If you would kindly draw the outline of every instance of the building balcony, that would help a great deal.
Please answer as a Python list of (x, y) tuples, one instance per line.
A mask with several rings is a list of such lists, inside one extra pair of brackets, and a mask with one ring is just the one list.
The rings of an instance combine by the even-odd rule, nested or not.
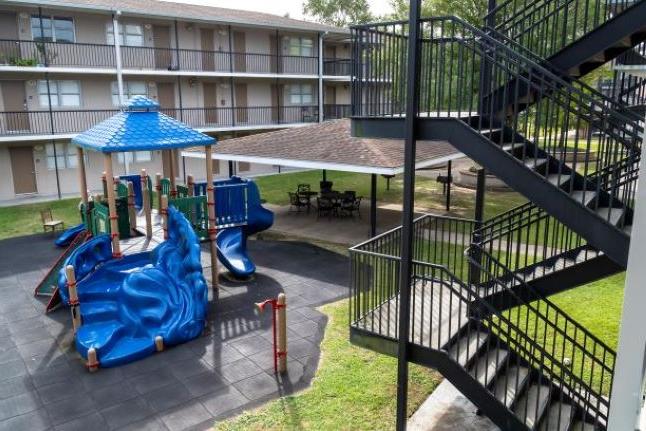
[(351, 76), (352, 72), (352, 59), (324, 59), (323, 64), (323, 75), (328, 76)]
[[(285, 126), (319, 122), (319, 107), (314, 105), (307, 106), (271, 106), (249, 107), (178, 108), (162, 109), (164, 113), (202, 131), (219, 131), (264, 128), (277, 128)], [(115, 109), (102, 109), (98, 110), (66, 110), (42, 111), (0, 112), (0, 140), (5, 141), (38, 139), (48, 137), (66, 138), (83, 131), (119, 112)], [(324, 105), (324, 119), (339, 119), (350, 115), (350, 105)]]
[[(190, 49), (121, 46), (122, 67), (126, 72), (132, 70), (146, 70), (160, 72), (181, 72), (227, 74), (307, 75), (318, 76), (319, 60), (317, 56), (295, 56), (258, 53), (244, 53), (221, 51), (209, 51)], [(63, 69), (79, 69), (99, 72), (103, 70), (112, 73), (116, 68), (115, 46), (104, 44), (44, 42), (0, 39), (0, 66), (27, 68), (49, 67)], [(350, 60), (335, 59), (324, 61), (324, 75), (345, 76), (350, 75), (351, 65)]]

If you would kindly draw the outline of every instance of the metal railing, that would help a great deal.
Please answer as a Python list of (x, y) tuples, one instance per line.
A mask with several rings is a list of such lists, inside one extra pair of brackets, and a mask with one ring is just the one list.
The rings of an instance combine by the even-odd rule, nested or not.
[[(221, 107), (191, 108), (165, 108), (160, 111), (195, 128), (216, 128), (245, 127), (318, 122), (319, 108), (315, 105), (298, 106)], [(97, 110), (59, 110), (47, 111), (8, 111), (0, 112), (0, 136), (48, 135), (53, 134), (69, 134), (81, 132), (119, 112), (117, 109), (101, 109)], [(351, 112), (350, 105), (324, 105), (324, 119), (335, 119), (348, 117)]]
[(635, 0), (618, 0), (611, 3), (604, 0), (507, 0), (496, 7), (484, 18), (485, 22), (491, 24), (498, 31), (519, 43), (542, 58), (547, 58), (616, 16), (617, 12), (625, 9), (635, 4)]
[[(220, 51), (133, 46), (123, 45), (121, 48), (122, 64), (125, 69), (175, 70), (205, 72), (313, 75), (318, 75), (318, 56), (300, 56)], [(25, 66), (75, 67), (90, 68), (115, 68), (115, 50), (113, 45), (103, 44), (55, 42), (46, 42), (23, 40), (0, 39), (0, 65)]]
[[(641, 150), (641, 126), (634, 119), (614, 110), (605, 102), (574, 86), (491, 36), (455, 17), (440, 17), (419, 20), (421, 69), (419, 117), (451, 117), (461, 119), (496, 144), (516, 154), (516, 159), (542, 176), (562, 176), (572, 178), (564, 192), (585, 206), (598, 191), (590, 179), (594, 174), (626, 158), (636, 159)], [(407, 21), (352, 27), (354, 53), (358, 63), (352, 94), (354, 116), (404, 117), (407, 60), (405, 47), (408, 33)], [(607, 190), (613, 208), (632, 209), (635, 194), (625, 194), (627, 188), (612, 187)], [(538, 168), (548, 155), (558, 165), (549, 169)], [(393, 77), (392, 86), (372, 85), (382, 77)], [(613, 215), (610, 210), (600, 215), (610, 222)], [(590, 210), (595, 211), (603, 205), (598, 198)], [(580, 187), (586, 191), (575, 196), (571, 193)]]
[[(481, 248), (478, 261), (472, 260), (473, 250), (464, 249), (465, 239), (471, 236), (472, 221), (426, 215), (414, 221), (413, 278), (411, 284), (411, 323), (410, 342), (425, 348), (443, 351), (474, 376), (480, 376), (478, 382), (490, 390), (503, 381), (506, 387), (513, 387), (499, 401), (507, 403), (507, 394), (520, 394), (523, 390), (523, 381), (510, 379), (505, 370), (520, 366), (530, 366), (539, 371), (535, 385), (559, 390), (551, 399), (563, 402), (575, 402), (584, 420), (595, 420), (601, 425), (605, 425), (616, 353), (547, 299), (534, 296), (529, 301), (521, 292), (532, 292), (528, 285), (518, 294), (511, 291), (516, 306), (507, 309), (499, 308), (488, 302), (486, 295), (479, 286), (468, 281), (470, 264), (479, 269), (491, 282), (500, 284), (499, 289), (510, 289), (502, 279), (516, 276)], [(401, 229), (397, 228), (350, 249), (351, 263), (350, 314), (351, 327), (372, 334), (396, 341), (398, 336), (399, 280)], [(459, 337), (479, 337), (488, 333), (496, 337), (477, 345), (477, 352), (460, 351)], [(464, 362), (472, 356), (490, 359), (482, 370), (477, 369), (479, 361)], [(524, 408), (524, 420), (529, 416), (537, 416), (539, 405)], [(570, 417), (565, 414), (549, 420), (569, 421)], [(511, 359), (498, 353), (505, 350), (514, 353)], [(473, 348), (471, 343), (464, 343), (466, 349)]]
[(353, 63), (351, 59), (323, 59), (323, 75), (338, 76), (350, 76), (352, 73), (352, 63)]

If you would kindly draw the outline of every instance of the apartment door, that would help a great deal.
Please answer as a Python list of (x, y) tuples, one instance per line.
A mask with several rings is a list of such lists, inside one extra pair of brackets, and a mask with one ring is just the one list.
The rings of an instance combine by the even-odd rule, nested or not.
[(324, 91), (324, 104), (327, 105), (335, 105), (336, 103), (336, 90), (334, 86), (330, 85), (326, 85)]
[(153, 43), (155, 48), (155, 65), (156, 69), (163, 69), (170, 70), (173, 68), (172, 59), (172, 54), (170, 42), (170, 27), (162, 25), (153, 25)]
[(19, 46), (14, 41), (18, 39), (17, 18), (15, 13), (9, 12), (0, 12), (0, 40), (0, 56), (4, 60), (20, 57), (20, 53)]
[(205, 113), (205, 120), (206, 124), (218, 124), (217, 83), (208, 83), (204, 82), (203, 85), (203, 98)]
[(234, 31), (233, 34), (233, 49), (236, 54), (234, 57), (234, 70), (238, 72), (246, 72), (246, 58), (245, 54), (246, 50), (246, 41), (244, 32)]
[[(243, 84), (235, 84), (234, 90), (235, 104), (236, 119), (236, 123), (247, 123), (249, 120), (248, 116), (247, 101), (247, 84), (241, 83)], [(262, 113), (259, 114), (262, 115)]]
[(279, 41), (278, 36), (274, 34), (270, 36), (270, 68), (269, 73), (278, 73), (278, 65), (279, 45)]
[(16, 195), (22, 194), (37, 193), (37, 187), (33, 154), (33, 147), (29, 146), (23, 147), (10, 147), (9, 150), (13, 177), (14, 191)]
[(327, 75), (331, 75), (336, 74), (335, 69), (334, 71), (335, 66), (336, 50), (336, 46), (325, 46), (323, 56), (324, 54), (324, 69), (323, 73)]
[(165, 114), (175, 118), (179, 119), (176, 108), (175, 101), (175, 94), (174, 83), (168, 83), (157, 83), (157, 89), (158, 101), (162, 110)]
[(201, 52), (202, 71), (215, 71), (214, 34), (213, 29), (201, 28), (200, 31), (201, 42), (201, 46), (202, 54)]
[(25, 89), (25, 81), (0, 81), (0, 86), (2, 93), (5, 113), (5, 127), (8, 132), (22, 132), (30, 130), (30, 125), (27, 108)]

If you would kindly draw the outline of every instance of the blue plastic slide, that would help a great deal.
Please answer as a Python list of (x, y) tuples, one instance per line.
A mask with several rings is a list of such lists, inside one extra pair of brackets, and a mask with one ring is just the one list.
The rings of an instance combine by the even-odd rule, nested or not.
[(82, 223), (69, 228), (62, 233), (55, 241), (55, 245), (59, 247), (67, 247), (73, 241), (76, 236), (85, 230), (85, 225), (86, 224)]
[[(66, 265), (73, 265), (75, 269), (82, 324), (76, 335), (76, 347), (81, 356), (87, 358), (88, 349), (94, 347), (101, 367), (113, 367), (146, 357), (155, 351), (154, 337), (162, 335), (165, 345), (174, 345), (188, 341), (199, 336), (205, 326), (207, 309), (207, 289), (200, 262), (200, 248), (198, 239), (189, 223), (179, 211), (172, 207), (168, 208), (168, 229), (169, 239), (150, 252), (128, 255), (120, 259), (112, 259), (110, 239), (108, 235), (98, 236), (80, 246), (67, 258)], [(69, 302), (67, 283), (64, 268), (59, 274), (58, 284), (64, 304)]]
[[(226, 228), (219, 231), (217, 236), (218, 256), (223, 265), (234, 275), (242, 278), (250, 276), (257, 270), (247, 253), (247, 240), (248, 236), (267, 229), (273, 224), (273, 213), (262, 207), (257, 185), (252, 180), (233, 177), (229, 180), (216, 183), (216, 193), (220, 186), (234, 184), (246, 183), (247, 221), (245, 225)], [(220, 205), (230, 206), (228, 202), (218, 199), (216, 194), (216, 212), (221, 214), (223, 209)]]

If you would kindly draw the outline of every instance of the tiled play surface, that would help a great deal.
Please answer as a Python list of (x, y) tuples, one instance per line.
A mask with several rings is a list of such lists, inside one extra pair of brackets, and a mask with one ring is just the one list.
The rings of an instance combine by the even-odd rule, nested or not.
[[(0, 430), (81, 429), (95, 431), (107, 429), (207, 429), (218, 418), (227, 417), (273, 398), (296, 391), (308, 385), (318, 364), (320, 343), (326, 323), (326, 317), (314, 309), (317, 305), (333, 301), (347, 295), (349, 262), (341, 255), (304, 243), (265, 241), (249, 241), (249, 250), (258, 267), (258, 274), (253, 281), (243, 284), (223, 283), (219, 302), (211, 303), (210, 320), (207, 332), (202, 338), (124, 367), (100, 370), (97, 374), (88, 374), (71, 344), (69, 311), (65, 308), (44, 316), (44, 302), (32, 296), (34, 286), (57, 254), (52, 237), (38, 235), (0, 241)], [(288, 375), (277, 379), (273, 373), (270, 314), (256, 315), (253, 303), (274, 296), (283, 290), (288, 298)]]

